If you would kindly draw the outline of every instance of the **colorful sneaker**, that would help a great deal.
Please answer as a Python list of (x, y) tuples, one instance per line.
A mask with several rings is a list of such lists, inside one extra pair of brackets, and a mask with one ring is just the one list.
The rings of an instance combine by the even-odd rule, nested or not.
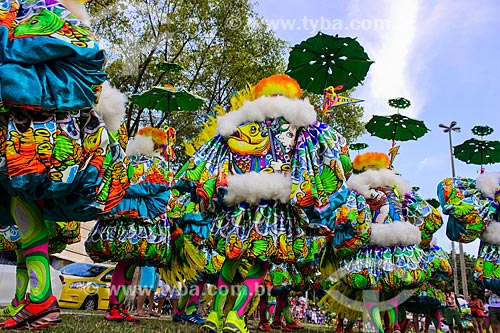
[(201, 315), (195, 312), (194, 314), (188, 315), (184, 313), (181, 316), (182, 320), (187, 322), (190, 323), (198, 325), (204, 325), (205, 323), (205, 322), (201, 316)]
[(124, 321), (131, 322), (139, 322), (139, 319), (129, 314), (127, 309), (123, 307), (119, 307), (119, 310), (120, 314)]
[(16, 315), (24, 306), (25, 305), (24, 302), (19, 304), (16, 306), (14, 306), (10, 303), (4, 308), (0, 310), (0, 317), (12, 317)]
[(261, 331), (269, 331), (271, 330), (271, 326), (270, 326), (269, 322), (261, 322), (260, 324), (259, 322), (258, 329)]
[(227, 316), (227, 318), (224, 325), (223, 330), (224, 333), (250, 333), (250, 332), (245, 321), (245, 316), (239, 317), (236, 311), (230, 311)]
[(56, 297), (50, 296), (48, 299), (41, 303), (35, 303), (31, 301), (27, 301), (25, 305), (15, 316), (0, 324), (0, 329), (8, 329), (27, 328), (30, 330), (36, 330), (54, 326), (61, 322), (60, 315), (60, 311)]
[(108, 321), (115, 321), (120, 322), (124, 320), (119, 309), (117, 305), (113, 305), (108, 308), (108, 309), (104, 314), (104, 318)]
[(175, 322), (181, 322), (183, 321), (182, 316), (183, 315), (174, 314), (172, 318), (172, 321)]
[(212, 332), (221, 333), (223, 332), (222, 328), (223, 322), (223, 316), (215, 311), (211, 311), (208, 316), (205, 322), (205, 323), (202, 327)]
[(295, 322), (289, 323), (288, 324), (287, 322), (286, 327), (292, 330), (299, 330), (304, 329), (304, 327), (299, 325), (300, 324), (296, 324), (298, 323), (294, 321)]

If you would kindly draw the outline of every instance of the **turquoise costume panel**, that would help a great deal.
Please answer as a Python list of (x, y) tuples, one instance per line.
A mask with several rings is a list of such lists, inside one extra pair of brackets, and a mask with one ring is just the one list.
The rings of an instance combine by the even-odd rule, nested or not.
[(139, 264), (160, 265), (166, 262), (171, 242), (171, 226), (167, 218), (166, 207), (170, 197), (170, 185), (168, 181), (168, 164), (162, 157), (156, 156), (132, 155), (130, 157), (134, 172), (131, 185), (123, 199), (107, 216), (99, 219), (90, 233), (85, 243), (86, 250), (92, 260), (96, 262), (133, 260)]
[(125, 193), (129, 184), (129, 168), (126, 156), (101, 119), (93, 110), (101, 84), (106, 78), (106, 74), (102, 71), (106, 58), (90, 29), (73, 15), (62, 4), (52, 0), (28, 1), (9, 0), (1, 2), (0, 13), (0, 125), (0, 183), (11, 196), (18, 196), (26, 200), (36, 200), (42, 205), (45, 219), (56, 221), (91, 221), (116, 206)]

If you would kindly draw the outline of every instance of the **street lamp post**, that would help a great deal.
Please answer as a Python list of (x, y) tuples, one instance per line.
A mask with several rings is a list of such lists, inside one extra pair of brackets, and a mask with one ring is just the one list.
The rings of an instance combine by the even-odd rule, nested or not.
[[(453, 152), (452, 136), (451, 135), (452, 131), (460, 132), (461, 128), (456, 126), (458, 122), (452, 121), (449, 126), (443, 124), (439, 124), (439, 127), (441, 127), (445, 133), (448, 133), (449, 139), (450, 156), (451, 160), (452, 177), (455, 177), (455, 172)], [(468, 299), (468, 289), (466, 271), (465, 259), (463, 249), (463, 244), (459, 241), (459, 251), (460, 265), (462, 281), (463, 293), (465, 298)], [(458, 294), (458, 284), (457, 269), (456, 256), (454, 243), (452, 240), (452, 259), (453, 269), (454, 289), (456, 294)]]

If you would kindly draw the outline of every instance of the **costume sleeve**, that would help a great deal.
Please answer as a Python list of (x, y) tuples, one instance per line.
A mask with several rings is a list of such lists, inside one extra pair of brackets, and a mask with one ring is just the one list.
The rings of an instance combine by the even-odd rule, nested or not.
[(227, 187), (226, 180), (229, 162), (228, 149), (221, 136), (216, 136), (201, 147), (179, 171), (174, 177), (175, 184), (172, 188), (172, 197), (169, 203), (169, 215), (185, 233), (194, 233), (198, 234), (200, 238), (207, 238), (210, 230), (210, 223), (216, 208), (221, 206), (221, 201)]
[(349, 167), (350, 163), (342, 162), (342, 156), (347, 157), (345, 139), (328, 125), (317, 122), (310, 126), (303, 128), (297, 139), (292, 167), (292, 183), (291, 204), (298, 207), (304, 211), (308, 218), (310, 223), (324, 224), (346, 200), (349, 192), (345, 184), (345, 173), (344, 166)]
[(483, 197), (481, 193), (477, 188), (474, 179), (457, 177), (445, 179), (438, 184), (438, 196), (443, 213), (449, 215), (446, 232), (449, 239), (453, 241), (458, 241), (464, 243), (475, 241), (485, 229), (489, 221), (493, 220), (498, 208), (494, 201)]
[(432, 239), (433, 234), (442, 226), (443, 221), (440, 213), (426, 201), (421, 198), (417, 193), (413, 192), (405, 194), (402, 205), (403, 210), (406, 209), (406, 219), (410, 222), (420, 228), (422, 240), (420, 244), (422, 248), (428, 248)]

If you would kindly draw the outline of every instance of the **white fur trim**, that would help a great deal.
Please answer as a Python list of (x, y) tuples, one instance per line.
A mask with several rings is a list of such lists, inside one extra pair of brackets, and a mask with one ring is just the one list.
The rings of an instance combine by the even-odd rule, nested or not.
[(229, 205), (234, 205), (242, 202), (246, 202), (250, 204), (258, 204), (261, 199), (273, 200), (277, 200), (283, 203), (289, 203), (291, 193), (292, 183), (290, 175), (278, 173), (265, 173), (249, 172), (249, 173), (234, 175), (229, 175), (227, 178), (227, 184), (228, 192), (224, 197), (224, 202)]
[(268, 118), (273, 118), (284, 117), (289, 123), (298, 127), (312, 125), (316, 120), (316, 112), (313, 105), (310, 104), (308, 99), (293, 99), (283, 96), (276, 96), (270, 97), (264, 96), (252, 101), (245, 102), (241, 108), (218, 118), (217, 121), (218, 125), (217, 132), (225, 137), (229, 136), (235, 132), (238, 126), (247, 121), (263, 121)]
[(90, 25), (90, 21), (91, 21), (90, 17), (85, 7), (85, 6), (84, 2), (76, 0), (60, 0), (58, 1), (62, 4), (70, 11), (79, 19), (83, 21), (85, 24)]
[(496, 221), (491, 221), (487, 226), (485, 230), (481, 235), (481, 240), (488, 243), (500, 245), (500, 222)]
[(154, 147), (154, 143), (151, 137), (142, 135), (138, 135), (130, 140), (127, 146), (126, 153), (128, 155), (139, 155), (156, 156), (160, 156), (159, 152), (155, 151)]
[(109, 130), (113, 132), (118, 130), (124, 117), (125, 113), (125, 107), (127, 100), (126, 96), (117, 89), (111, 86), (108, 81), (103, 82), (103, 86), (99, 101), (95, 108), (96, 111), (102, 118)]
[(498, 190), (500, 186), (500, 172), (487, 172), (489, 173), (484, 173), (477, 177), (476, 181), (476, 185), (483, 195), (490, 198), (494, 198), (496, 190)]
[(382, 186), (395, 186), (401, 195), (411, 192), (411, 187), (407, 181), (389, 169), (383, 169), (379, 170), (368, 170), (358, 174), (354, 174), (347, 180), (347, 185), (350, 189), (354, 190), (366, 198), (370, 198), (371, 193), (370, 189), (376, 188)]
[(420, 244), (421, 240), (421, 232), (418, 227), (408, 222), (400, 222), (396, 221), (396, 222), (385, 224), (381, 224), (371, 223), (371, 229), (370, 244), (385, 247), (390, 246), (403, 245), (401, 246)]

